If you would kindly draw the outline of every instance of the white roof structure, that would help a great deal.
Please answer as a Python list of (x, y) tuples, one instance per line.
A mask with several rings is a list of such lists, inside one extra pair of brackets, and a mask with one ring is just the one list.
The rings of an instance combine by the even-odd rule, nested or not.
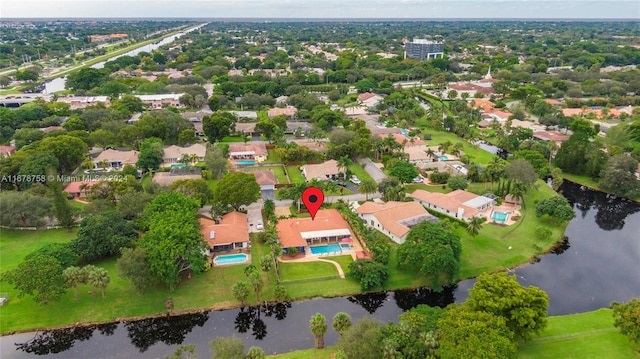
[(327, 237), (346, 236), (352, 235), (348, 229), (329, 229), (327, 230), (316, 231), (304, 232), (300, 232), (301, 237), (304, 239), (311, 239)]

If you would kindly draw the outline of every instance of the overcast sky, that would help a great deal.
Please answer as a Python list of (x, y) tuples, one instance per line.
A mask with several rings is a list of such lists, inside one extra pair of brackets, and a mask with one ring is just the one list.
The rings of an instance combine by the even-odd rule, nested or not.
[(143, 18), (147, 17), (212, 18), (422, 18), (426, 19), (443, 18), (451, 19), (462, 18), (511, 18), (560, 19), (564, 18), (579, 19), (640, 19), (640, 1), (610, 0), (551, 0), (547, 1), (531, 0), (336, 0), (134, 0), (127, 1), (116, 0), (0, 0), (0, 19), (46, 17), (44, 18), (97, 17), (120, 18), (124, 17)]

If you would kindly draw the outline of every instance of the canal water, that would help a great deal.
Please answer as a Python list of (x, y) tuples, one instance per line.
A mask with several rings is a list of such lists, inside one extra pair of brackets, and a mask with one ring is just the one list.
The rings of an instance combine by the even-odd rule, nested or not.
[[(423, 288), (328, 299), (317, 299), (259, 308), (249, 308), (200, 313), (176, 317), (107, 324), (93, 327), (6, 336), (0, 338), (0, 358), (35, 358), (44, 355), (53, 358), (161, 358), (171, 354), (179, 344), (196, 344), (200, 358), (210, 357), (209, 342), (212, 338), (235, 335), (243, 340), (247, 348), (253, 345), (261, 346), (268, 354), (312, 347), (314, 342), (308, 327), (309, 318), (317, 312), (324, 314), (329, 322), (336, 313), (342, 311), (349, 313), (355, 321), (369, 314), (383, 322), (395, 321), (400, 313), (421, 303), (441, 306), (466, 300), (468, 289), (473, 286), (474, 280), (465, 280), (438, 293)], [(568, 182), (560, 188), (578, 215), (569, 225), (566, 232), (567, 238), (554, 252), (539, 257), (537, 262), (520, 267), (514, 271), (520, 283), (537, 286), (548, 292), (550, 300), (549, 315), (557, 315), (584, 312), (606, 307), (613, 301), (625, 301), (640, 295), (640, 205)], [(330, 327), (325, 337), (327, 345), (333, 345), (338, 336)]]
[[(135, 56), (142, 52), (150, 52), (162, 46), (170, 43), (174, 41), (178, 38), (187, 33), (195, 30), (204, 25), (199, 25), (201, 26), (194, 27), (178, 34), (167, 37), (158, 42), (149, 44), (132, 50), (128, 52), (112, 57), (105, 61), (99, 62), (89, 67), (98, 69), (103, 68), (106, 62), (111, 61), (123, 56)], [(66, 76), (62, 77), (59, 77), (44, 83), (44, 89), (43, 93), (47, 94), (51, 94), (56, 92), (65, 90)]]

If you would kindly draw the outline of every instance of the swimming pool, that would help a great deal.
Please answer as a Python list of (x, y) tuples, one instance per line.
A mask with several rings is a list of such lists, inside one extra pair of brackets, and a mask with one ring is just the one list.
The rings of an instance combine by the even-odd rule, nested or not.
[(509, 213), (504, 212), (494, 211), (492, 217), (493, 221), (498, 222), (504, 223), (507, 221), (509, 214)]
[(256, 164), (256, 161), (254, 160), (236, 160), (236, 164), (241, 165), (252, 165)]
[(340, 246), (343, 250), (348, 249), (346, 250), (351, 249), (351, 245), (347, 243), (341, 243)]
[(248, 261), (248, 256), (245, 254), (234, 254), (232, 255), (224, 255), (218, 256), (214, 258), (214, 264), (218, 265), (239, 264), (244, 263)]
[(336, 254), (341, 254), (342, 250), (342, 248), (340, 244), (326, 244), (328, 245), (311, 246), (310, 248), (311, 254), (317, 255)]
[(444, 155), (440, 155), (439, 158), (439, 160), (443, 161), (447, 161), (449, 159), (448, 156)]

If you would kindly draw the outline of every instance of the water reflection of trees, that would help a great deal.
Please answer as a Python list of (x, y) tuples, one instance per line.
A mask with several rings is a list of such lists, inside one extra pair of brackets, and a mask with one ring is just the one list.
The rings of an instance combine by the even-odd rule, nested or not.
[(580, 211), (583, 219), (591, 209), (596, 209), (595, 218), (595, 222), (601, 229), (609, 231), (612, 230), (620, 230), (624, 227), (626, 218), (631, 215), (640, 211), (640, 205), (632, 201), (598, 191), (567, 181), (565, 181), (560, 189), (562, 193), (568, 200), (573, 205)]
[(384, 304), (385, 300), (387, 300), (387, 292), (380, 292), (376, 293), (372, 293), (362, 294), (351, 296), (346, 299), (351, 302), (357, 304), (364, 308), (369, 314), (372, 314)]
[(106, 335), (112, 335), (117, 327), (118, 323), (108, 323), (99, 325), (85, 326), (45, 331), (41, 333), (37, 333), (32, 339), (24, 343), (16, 343), (17, 350), (21, 350), (28, 353), (32, 353), (38, 355), (45, 355), (63, 352), (72, 348), (76, 341), (84, 341), (88, 340), (92, 337), (94, 330), (98, 329), (101, 334)]
[(562, 241), (556, 244), (556, 246), (552, 248), (553, 249), (549, 252), (558, 255), (562, 254), (562, 253), (566, 252), (566, 250), (570, 248), (569, 238), (567, 236), (563, 236)]
[(133, 345), (137, 347), (141, 352), (145, 352), (149, 347), (160, 341), (168, 345), (174, 345), (181, 344), (184, 340), (185, 336), (192, 331), (195, 326), (203, 326), (208, 318), (208, 312), (203, 313), (185, 314), (185, 315), (151, 318), (125, 323), (125, 327)]
[(288, 309), (292, 307), (290, 302), (283, 302), (281, 303), (267, 303), (263, 305), (251, 307), (242, 307), (235, 317), (235, 329), (240, 333), (247, 333), (251, 328), (253, 337), (257, 340), (261, 340), (265, 338), (267, 334), (267, 328), (266, 323), (262, 320), (261, 315), (268, 317), (274, 316), (277, 320), (282, 320), (286, 318)]
[(415, 307), (420, 304), (425, 304), (431, 306), (445, 307), (450, 304), (455, 302), (455, 291), (457, 288), (456, 284), (449, 286), (445, 286), (438, 292), (428, 288), (424, 287), (413, 289), (401, 290), (395, 291), (394, 296), (397, 306), (405, 311)]

